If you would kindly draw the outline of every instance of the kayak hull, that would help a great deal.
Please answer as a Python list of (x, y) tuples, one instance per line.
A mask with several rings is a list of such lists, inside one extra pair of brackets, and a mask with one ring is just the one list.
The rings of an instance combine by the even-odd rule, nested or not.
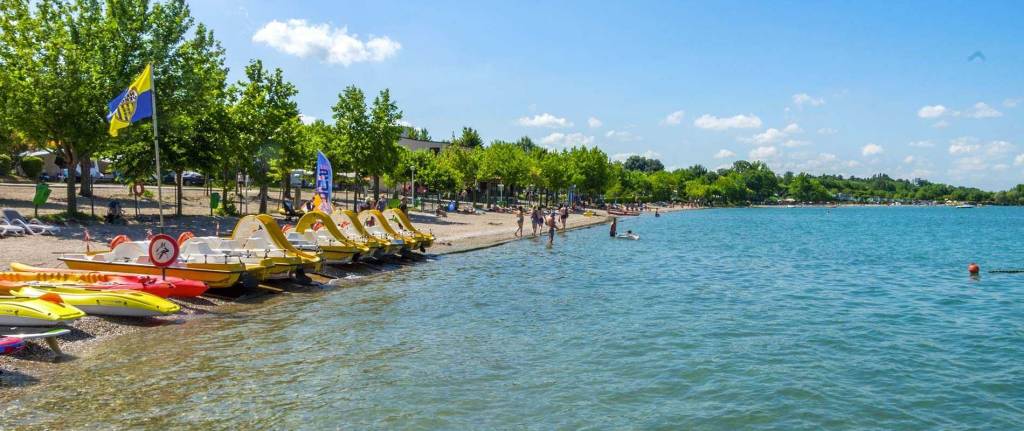
[(84, 311), (64, 303), (59, 303), (37, 298), (2, 298), (0, 302), (0, 326), (53, 326), (64, 322), (68, 322), (84, 316)]
[(130, 317), (150, 317), (177, 313), (181, 309), (178, 305), (160, 297), (142, 292), (124, 290), (120, 291), (59, 287), (61, 288), (40, 288), (25, 287), (8, 291), (16, 297), (39, 298), (49, 294), (57, 294), (63, 302), (91, 315)]
[[(69, 274), (87, 278), (91, 278), (105, 282), (116, 281), (138, 284), (142, 286), (140, 290), (163, 297), (196, 297), (204, 294), (209, 287), (201, 281), (172, 277), (165, 277), (145, 275), (109, 272), (77, 270), (60, 268), (43, 268), (12, 262), (10, 265), (12, 272), (44, 274), (47, 281), (53, 280), (52, 276)], [(98, 286), (94, 285), (90, 287), (103, 289), (105, 285)]]

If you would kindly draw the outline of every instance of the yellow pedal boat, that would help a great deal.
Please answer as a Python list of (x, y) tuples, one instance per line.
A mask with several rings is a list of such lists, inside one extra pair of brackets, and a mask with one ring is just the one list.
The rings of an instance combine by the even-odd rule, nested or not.
[(69, 287), (23, 287), (15, 289), (10, 289), (9, 294), (15, 297), (36, 298), (42, 298), (49, 294), (57, 294), (64, 303), (72, 306), (90, 315), (140, 317), (151, 317), (177, 313), (180, 309), (179, 305), (154, 295), (138, 291), (89, 289)]
[(67, 254), (58, 258), (71, 269), (80, 270), (116, 272), (159, 276), (166, 272), (167, 276), (205, 282), (211, 288), (227, 288), (238, 284), (252, 288), (256, 287), (262, 276), (266, 271), (266, 267), (258, 264), (248, 264), (236, 258), (219, 254), (203, 254), (182, 248), (178, 261), (164, 270), (151, 264), (148, 255), (148, 241), (126, 241), (115, 245), (112, 250), (90, 252), (83, 254)]
[(425, 249), (431, 247), (436, 238), (432, 233), (423, 232), (415, 227), (406, 213), (398, 209), (390, 208), (382, 212), (396, 230), (406, 235), (412, 235), (417, 239), (421, 252), (425, 252)]
[(345, 235), (350, 238), (354, 238), (360, 241), (376, 244), (378, 248), (374, 252), (373, 257), (380, 257), (399, 254), (405, 246), (405, 242), (400, 239), (372, 233), (360, 220), (359, 216), (354, 211), (337, 209), (331, 214), (331, 218)]
[(419, 241), (413, 234), (406, 235), (395, 230), (381, 212), (375, 209), (361, 211), (358, 216), (361, 221), (363, 221), (363, 225), (370, 233), (382, 238), (402, 241), (401, 253), (417, 249), (419, 245)]
[(52, 295), (48, 298), (18, 297), (0, 298), (0, 326), (4, 327), (13, 326), (53, 326), (58, 324), (72, 321), (86, 315), (83, 311), (66, 303), (57, 295)]
[(285, 233), (288, 241), (301, 250), (306, 251), (319, 250), (326, 264), (342, 264), (355, 262), (362, 256), (368, 256), (371, 252), (370, 247), (356, 242), (346, 237), (328, 215), (318, 210), (304, 214), (299, 220), (293, 230)]
[(251, 248), (257, 250), (263, 247), (264, 252), (275, 253), (280, 253), (298, 263), (305, 272), (316, 272), (321, 269), (323, 261), (316, 253), (300, 250), (289, 242), (274, 218), (265, 214), (243, 216), (238, 222), (232, 232), (231, 239), (239, 241), (243, 248)]

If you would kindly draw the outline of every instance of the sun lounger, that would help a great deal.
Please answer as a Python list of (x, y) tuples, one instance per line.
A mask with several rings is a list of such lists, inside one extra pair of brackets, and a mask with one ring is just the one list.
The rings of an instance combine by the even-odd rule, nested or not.
[(0, 238), (11, 234), (24, 235), (25, 233), (25, 228), (11, 224), (11, 221), (4, 217), (0, 217)]
[(17, 210), (6, 208), (2, 210), (3, 216), (10, 224), (24, 228), (29, 234), (35, 235), (39, 235), (48, 233), (52, 235), (59, 231), (58, 227), (44, 224), (36, 219), (26, 220)]

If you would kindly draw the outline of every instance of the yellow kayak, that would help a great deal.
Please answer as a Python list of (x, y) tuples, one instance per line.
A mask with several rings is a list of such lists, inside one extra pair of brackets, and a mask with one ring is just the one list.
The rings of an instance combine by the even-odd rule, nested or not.
[(177, 313), (181, 309), (178, 305), (165, 299), (145, 292), (122, 290), (103, 290), (68, 287), (23, 287), (9, 290), (12, 297), (41, 298), (48, 294), (57, 294), (63, 302), (91, 315), (141, 317), (151, 317)]
[(0, 298), (0, 326), (4, 327), (11, 326), (52, 326), (60, 323), (72, 321), (86, 315), (83, 311), (62, 301), (58, 295), (50, 295), (47, 299), (24, 297)]

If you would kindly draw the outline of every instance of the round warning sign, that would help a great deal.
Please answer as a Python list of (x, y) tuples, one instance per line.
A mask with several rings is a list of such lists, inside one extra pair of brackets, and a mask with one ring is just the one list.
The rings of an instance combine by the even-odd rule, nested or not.
[(158, 267), (166, 267), (171, 265), (177, 260), (179, 253), (179, 249), (178, 245), (174, 239), (168, 235), (163, 234), (159, 234), (152, 237), (149, 246), (149, 257), (152, 264)]

